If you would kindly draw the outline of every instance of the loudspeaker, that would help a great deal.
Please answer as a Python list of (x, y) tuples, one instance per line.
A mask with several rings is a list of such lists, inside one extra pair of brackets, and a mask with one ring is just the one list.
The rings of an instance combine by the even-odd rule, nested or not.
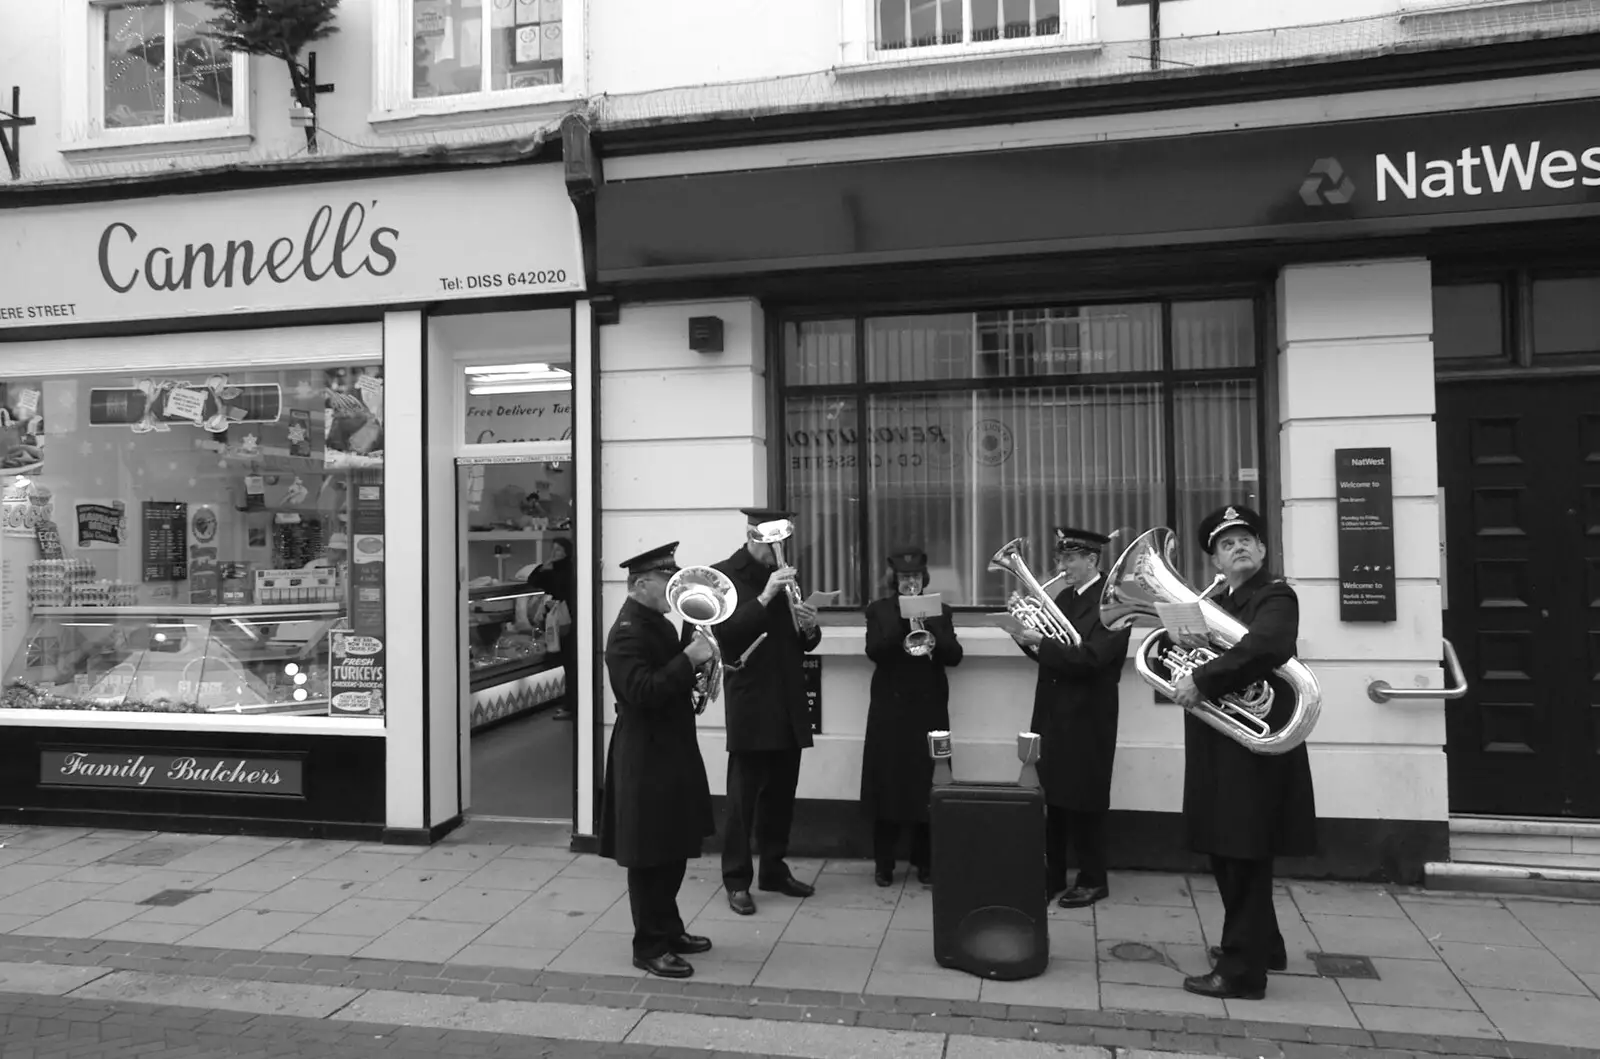
[(933, 915), (935, 958), (940, 965), (996, 980), (1018, 980), (1041, 975), (1048, 966), (1047, 897), (1044, 878), (1044, 803), (1041, 789), (1014, 784), (955, 783), (932, 788), (930, 799), (930, 825), (933, 861)]

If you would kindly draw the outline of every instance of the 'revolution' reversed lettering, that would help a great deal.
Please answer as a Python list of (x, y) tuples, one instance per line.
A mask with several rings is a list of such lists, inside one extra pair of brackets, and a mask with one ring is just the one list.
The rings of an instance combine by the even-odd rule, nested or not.
[(98, 259), (100, 274), (109, 288), (124, 295), (141, 284), (156, 292), (253, 285), (264, 276), (279, 285), (301, 276), (314, 283), (332, 274), (346, 280), (364, 271), (375, 277), (387, 276), (398, 265), (397, 243), (401, 234), (393, 227), (376, 227), (363, 239), (362, 233), (368, 218), (367, 206), (353, 201), (346, 206), (334, 230), (334, 207), (324, 204), (313, 213), (301, 242), (284, 235), (259, 248), (253, 240), (228, 240), (220, 248), (210, 242), (188, 244), (176, 250), (160, 245), (143, 248), (139, 232), (127, 222), (115, 221), (104, 229), (99, 240)]
[(1392, 192), (1412, 201), (1420, 195), (1430, 199), (1452, 198), (1458, 193), (1470, 196), (1501, 193), (1507, 190), (1530, 192), (1539, 187), (1562, 191), (1580, 183), (1586, 187), (1600, 187), (1600, 146), (1588, 148), (1578, 155), (1566, 150), (1541, 151), (1541, 141), (1536, 140), (1526, 145), (1506, 144), (1497, 155), (1492, 146), (1465, 147), (1455, 159), (1426, 159), (1419, 173), (1417, 152), (1408, 150), (1401, 165), (1382, 152), (1375, 157), (1375, 182), (1378, 201), (1387, 201)]

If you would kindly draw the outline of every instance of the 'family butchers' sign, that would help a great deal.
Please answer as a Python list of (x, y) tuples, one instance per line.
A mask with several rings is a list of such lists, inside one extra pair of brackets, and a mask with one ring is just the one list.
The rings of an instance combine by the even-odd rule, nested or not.
[(69, 749), (43, 749), (40, 755), (40, 782), (42, 786), (113, 788), (235, 794), (261, 794), (303, 796), (302, 761), (298, 758), (224, 755), (151, 753), (135, 750), (110, 752)]
[(583, 290), (583, 271), (578, 225), (557, 164), (395, 177), (7, 211), (0, 233), (0, 329), (369, 305), (404, 304), (487, 296)]

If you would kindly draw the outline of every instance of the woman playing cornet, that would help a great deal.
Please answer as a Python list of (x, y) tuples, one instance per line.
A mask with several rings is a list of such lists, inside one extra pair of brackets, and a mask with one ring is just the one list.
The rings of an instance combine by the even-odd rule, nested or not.
[(866, 609), (866, 654), (876, 665), (872, 679), (863, 751), (861, 803), (864, 814), (872, 821), (876, 881), (879, 886), (892, 885), (900, 831), (911, 830), (911, 861), (921, 881), (929, 882), (931, 873), (928, 809), (934, 764), (926, 751), (928, 731), (949, 730), (949, 688), (945, 669), (960, 663), (964, 653), (955, 633), (950, 606), (940, 603), (938, 613), (914, 621), (902, 616), (901, 600), (921, 596), (928, 586), (927, 557), (919, 548), (902, 548), (887, 558), (895, 594), (869, 604)]

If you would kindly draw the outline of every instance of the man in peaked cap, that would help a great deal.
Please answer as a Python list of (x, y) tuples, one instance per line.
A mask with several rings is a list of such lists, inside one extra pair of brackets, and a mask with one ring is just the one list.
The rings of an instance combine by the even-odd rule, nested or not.
[[(1099, 620), (1101, 553), (1110, 538), (1097, 532), (1062, 526), (1053, 531), (1055, 565), (1066, 584), (1054, 598), (1057, 607), (1078, 632), (1082, 642), (1075, 648), (1031, 629), (1012, 634), (1017, 643), (1040, 664), (1030, 729), (1041, 737), (1038, 770), (1046, 801), (1046, 853), (1045, 874), (1047, 897), (1062, 891), (1059, 903), (1064, 908), (1085, 907), (1109, 896), (1105, 830), (1118, 730), (1120, 679), (1131, 630), (1110, 631)], [(1066, 847), (1071, 840), (1079, 869), (1072, 887), (1067, 886)]]
[[(1213, 972), (1185, 979), (1186, 991), (1226, 999), (1259, 999), (1265, 996), (1268, 970), (1285, 970), (1288, 958), (1273, 904), (1273, 857), (1313, 854), (1316, 849), (1314, 788), (1305, 743), (1282, 755), (1258, 755), (1190, 714), (1185, 715), (1185, 775), (1183, 811), (1189, 848), (1209, 855), (1225, 911), (1219, 945), (1212, 948)], [(1209, 599), (1248, 628), (1248, 633), (1234, 646), (1175, 682), (1175, 699), (1187, 708), (1246, 688), (1295, 656), (1298, 632), (1298, 599), (1291, 586), (1265, 569), (1265, 524), (1258, 512), (1240, 504), (1212, 511), (1200, 524), (1197, 539), (1226, 585)], [(1293, 696), (1279, 688), (1266, 721), (1274, 731), (1293, 713)]]
[[(794, 567), (779, 564), (771, 544), (758, 540), (758, 527), (786, 520), (792, 533), (794, 512), (779, 509), (742, 508), (747, 521), (745, 545), (713, 567), (730, 577), (737, 589), (738, 607), (715, 631), (726, 660), (741, 660), (726, 668), (723, 689), (728, 757), (722, 872), (730, 908), (742, 916), (757, 910), (749, 889), (754, 881), (761, 890), (804, 899), (815, 891), (812, 886), (795, 878), (785, 862), (803, 749), (813, 745), (801, 659), (821, 642), (815, 609), (803, 603), (792, 608), (785, 590), (797, 580)], [(753, 861), (759, 856), (759, 876)]]
[(666, 586), (678, 568), (675, 541), (622, 562), (628, 573), (628, 597), (608, 635), (603, 658), (616, 700), (616, 721), (608, 750), (601, 824), (601, 853), (626, 867), (630, 905), (634, 924), (633, 961), (635, 967), (666, 978), (689, 978), (694, 969), (681, 957), (710, 950), (709, 939), (688, 934), (676, 904), (688, 859), (700, 856), (702, 840), (715, 831), (708, 781), (698, 742), (692, 693), (698, 667), (711, 659), (711, 649), (703, 637), (693, 636), (685, 646), (667, 616)]

